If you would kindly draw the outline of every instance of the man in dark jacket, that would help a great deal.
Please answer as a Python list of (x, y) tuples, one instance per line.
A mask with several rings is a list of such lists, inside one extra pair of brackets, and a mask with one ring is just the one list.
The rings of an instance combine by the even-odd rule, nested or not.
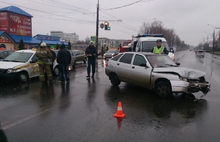
[(90, 78), (91, 66), (92, 64), (92, 78), (94, 78), (95, 71), (95, 67), (97, 55), (97, 51), (95, 46), (94, 46), (93, 42), (90, 42), (90, 45), (86, 48), (86, 52), (85, 52), (88, 59), (87, 74), (89, 74), (85, 77)]
[(69, 76), (69, 65), (71, 61), (71, 55), (68, 49), (64, 47), (66, 46), (63, 44), (62, 44), (59, 51), (58, 52), (57, 57), (57, 61), (60, 67), (61, 71), (61, 82), (64, 82), (66, 80), (68, 83), (70, 79)]

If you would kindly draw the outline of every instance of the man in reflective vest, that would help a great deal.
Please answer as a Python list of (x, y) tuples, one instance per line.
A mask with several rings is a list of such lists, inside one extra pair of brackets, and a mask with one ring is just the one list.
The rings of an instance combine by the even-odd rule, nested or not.
[(53, 57), (51, 53), (46, 47), (46, 43), (44, 42), (43, 41), (40, 45), (40, 47), (38, 50), (37, 48), (36, 55), (38, 58), (39, 73), (40, 75), (39, 77), (43, 84), (47, 83), (46, 82), (45, 77), (45, 71), (47, 75), (47, 79), (48, 79), (50, 84), (54, 83), (53, 82), (52, 72), (51, 72), (49, 59), (51, 59)]
[(157, 42), (157, 46), (154, 46), (153, 51), (151, 51), (155, 54), (168, 54), (168, 52), (166, 48), (161, 45), (162, 44), (162, 40), (160, 39), (159, 39), (155, 42)]

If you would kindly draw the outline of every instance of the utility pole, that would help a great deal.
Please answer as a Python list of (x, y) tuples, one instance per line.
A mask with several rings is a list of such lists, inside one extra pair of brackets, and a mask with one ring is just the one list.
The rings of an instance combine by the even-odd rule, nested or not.
[[(97, 12), (96, 25), (96, 49), (98, 52), (98, 41), (99, 35), (98, 37), (99, 31), (99, 0), (98, 0), (97, 7)], [(96, 70), (98, 73), (98, 61), (96, 58)], [(97, 56), (98, 58), (98, 55)]]

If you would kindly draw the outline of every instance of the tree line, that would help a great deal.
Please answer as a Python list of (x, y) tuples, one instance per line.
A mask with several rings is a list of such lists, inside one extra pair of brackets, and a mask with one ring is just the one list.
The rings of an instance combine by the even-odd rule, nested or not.
[(181, 40), (179, 36), (176, 34), (174, 29), (171, 29), (164, 27), (163, 23), (160, 21), (156, 21), (156, 20), (153, 22), (149, 23), (143, 22), (140, 28), (140, 33), (138, 34), (163, 34), (165, 38), (166, 39), (169, 46), (172, 47), (176, 47), (177, 50), (182, 50), (189, 49), (190, 45), (186, 44), (183, 40)]

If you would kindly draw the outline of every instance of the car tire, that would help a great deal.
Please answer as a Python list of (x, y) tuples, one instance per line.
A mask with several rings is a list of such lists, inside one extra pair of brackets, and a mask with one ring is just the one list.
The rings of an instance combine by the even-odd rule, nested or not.
[(25, 72), (21, 72), (20, 74), (19, 72), (18, 79), (19, 81), (23, 83), (28, 81), (29, 78), (27, 73)]
[(155, 91), (157, 95), (164, 98), (169, 97), (170, 97), (172, 93), (170, 84), (169, 83), (165, 81), (160, 81), (162, 82), (159, 82), (156, 84)]
[(58, 76), (60, 73), (59, 67), (57, 66), (56, 66), (53, 71), (54, 75), (54, 76)]
[(118, 77), (115, 73), (111, 73), (110, 76), (110, 80), (112, 85), (117, 86), (121, 83), (121, 82)]
[(84, 64), (86, 64), (86, 57), (83, 61)]

